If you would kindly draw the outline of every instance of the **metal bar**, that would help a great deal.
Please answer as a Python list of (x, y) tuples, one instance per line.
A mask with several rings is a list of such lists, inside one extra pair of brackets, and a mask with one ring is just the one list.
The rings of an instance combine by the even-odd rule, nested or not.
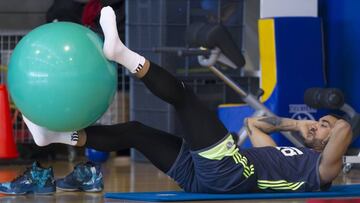
[(351, 106), (345, 103), (340, 109), (341, 110), (348, 114), (352, 119), (355, 115), (356, 113), (356, 112)]
[[(240, 87), (228, 77), (225, 75), (215, 67), (213, 66), (209, 66), (209, 69), (217, 76), (221, 79), (234, 90), (243, 97), (243, 98), (246, 103), (257, 111), (262, 113), (262, 115), (275, 116), (275, 114), (270, 111), (266, 106), (261, 103), (253, 96), (249, 94), (248, 94)], [(304, 145), (298, 140), (289, 132), (281, 132), (286, 138), (296, 146), (299, 147), (303, 147)], [(244, 130), (242, 130), (240, 135), (244, 136)], [(246, 138), (241, 137), (241, 139), (239, 139), (239, 141)]]
[[(239, 139), (237, 143), (238, 146), (241, 146), (245, 141), (248, 136), (247, 132), (245, 127), (242, 127), (239, 131), (238, 133)], [(265, 115), (265, 112), (260, 110), (259, 111), (255, 111), (251, 116), (252, 117), (256, 117)]]
[(215, 67), (213, 66), (209, 66), (209, 69), (217, 76), (221, 79), (230, 87), (234, 90), (244, 98), (247, 96), (247, 93), (242, 89), (234, 82), (225, 75)]
[(360, 156), (343, 156), (343, 163), (345, 164), (349, 164), (360, 163)]

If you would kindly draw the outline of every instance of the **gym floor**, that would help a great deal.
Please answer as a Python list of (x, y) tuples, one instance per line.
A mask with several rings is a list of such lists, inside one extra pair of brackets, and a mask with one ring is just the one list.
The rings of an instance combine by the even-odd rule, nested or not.
[[(101, 202), (133, 202), (135, 201), (130, 201), (107, 199), (103, 198), (104, 192), (144, 192), (174, 190), (180, 190), (180, 188), (170, 179), (164, 174), (149, 163), (139, 163), (131, 161), (128, 157), (119, 157), (108, 160), (103, 166), (105, 188), (103, 193), (66, 192), (62, 192), (58, 191), (55, 195), (51, 195), (47, 196), (41, 195), (11, 196), (0, 195), (0, 203), (15, 202), (54, 202), (59, 203), (64, 202), (86, 202), (90, 203)], [(41, 161), (41, 164), (45, 167), (52, 166), (54, 169), (55, 177), (59, 178), (64, 176), (71, 172), (78, 161), (74, 163), (70, 163), (65, 161), (59, 161), (45, 162)], [(1, 182), (12, 179), (19, 175), (25, 170), (26, 166), (20, 165), (15, 165), (11, 166), (0, 166), (0, 178)], [(354, 168), (347, 174), (340, 174), (333, 184), (343, 184), (360, 183), (360, 169)], [(257, 200), (229, 201), (225, 201), (231, 203), (234, 202), (286, 202), (297, 203), (308, 202), (308, 199), (292, 199), (278, 200)], [(345, 199), (341, 199), (341, 202), (360, 202), (360, 199), (350, 198)], [(224, 202), (224, 201), (210, 201), (211, 203)], [(335, 202), (339, 200), (338, 198)]]

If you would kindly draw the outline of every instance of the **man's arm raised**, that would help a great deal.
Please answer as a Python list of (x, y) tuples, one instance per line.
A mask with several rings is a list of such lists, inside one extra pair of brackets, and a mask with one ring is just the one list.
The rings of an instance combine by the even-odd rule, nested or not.
[(270, 116), (268, 117), (257, 117), (249, 118), (245, 119), (245, 123), (244, 124), (247, 130), (250, 139), (253, 146), (256, 147), (272, 146), (276, 146), (276, 144), (273, 139), (269, 136), (270, 133), (280, 131), (298, 131), (299, 129), (298, 130), (297, 120), (284, 118), (274, 116)]
[(341, 170), (342, 166), (342, 157), (346, 152), (351, 142), (352, 138), (352, 132), (350, 124), (344, 120), (340, 119), (336, 121), (336, 122), (333, 128), (330, 132), (330, 137), (328, 142), (323, 150), (322, 157), (319, 168), (321, 183), (324, 184), (331, 182), (335, 178), (336, 178)]

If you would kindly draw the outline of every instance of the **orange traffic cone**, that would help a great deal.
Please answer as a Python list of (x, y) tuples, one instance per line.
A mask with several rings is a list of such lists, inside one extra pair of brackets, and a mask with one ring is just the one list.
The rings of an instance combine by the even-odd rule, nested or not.
[[(0, 183), (9, 182), (13, 180), (19, 173), (19, 172), (13, 169), (12, 170), (10, 169), (3, 169), (5, 170), (0, 170)], [(0, 197), (8, 196), (7, 195), (3, 194), (0, 194)], [(1, 200), (3, 200), (2, 198)], [(6, 203), (6, 200), (5, 201)]]
[(18, 154), (17, 150), (13, 136), (12, 124), (11, 122), (10, 109), (9, 98), (7, 90), (5, 86), (0, 84), (0, 159), (8, 159), (17, 158)]

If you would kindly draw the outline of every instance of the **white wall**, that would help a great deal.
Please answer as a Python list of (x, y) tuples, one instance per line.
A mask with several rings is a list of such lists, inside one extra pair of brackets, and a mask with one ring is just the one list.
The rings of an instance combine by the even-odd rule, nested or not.
[(318, 15), (318, 1), (316, 0), (261, 0), (260, 5), (260, 18), (269, 18), (273, 17), (290, 16), (308, 16), (317, 17)]

